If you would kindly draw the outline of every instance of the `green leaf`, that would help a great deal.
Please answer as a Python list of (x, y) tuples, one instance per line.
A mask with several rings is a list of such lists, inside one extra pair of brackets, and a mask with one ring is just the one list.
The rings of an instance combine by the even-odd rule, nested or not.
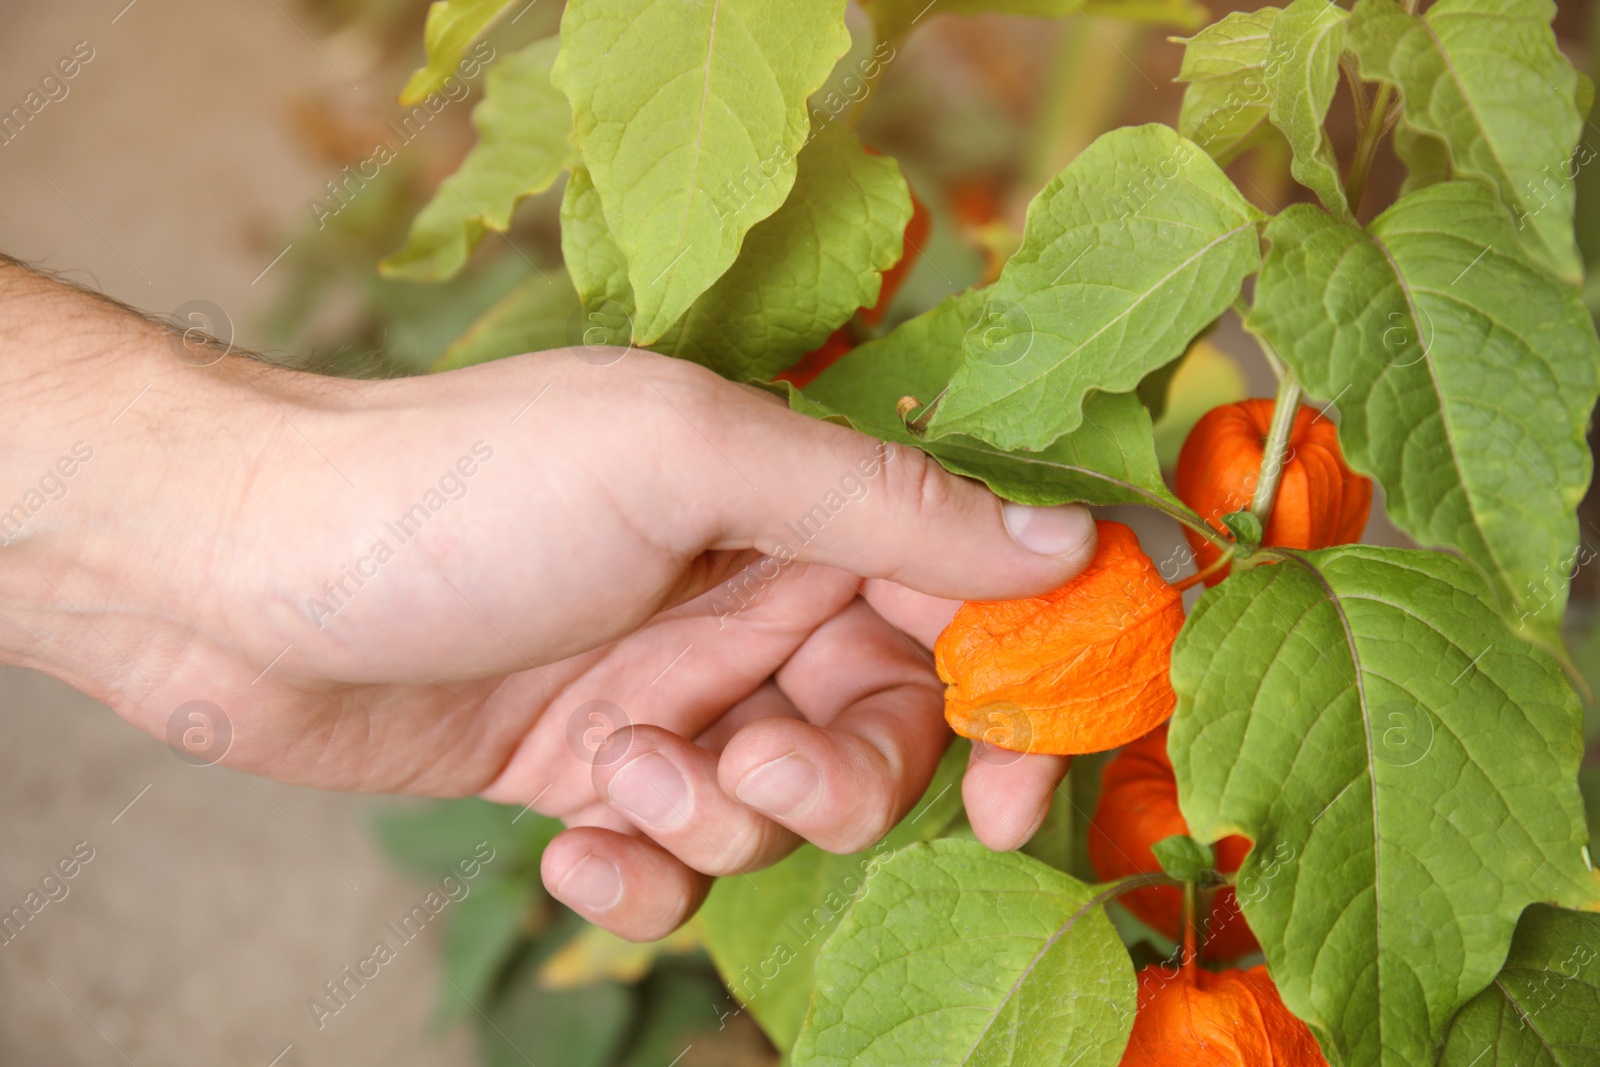
[(551, 86), (549, 75), (558, 44), (554, 38), (534, 44), (507, 57), (489, 72), (484, 100), (472, 112), (480, 139), (453, 176), (449, 177), (413, 222), (406, 245), (379, 265), (385, 276), (435, 282), (455, 275), (487, 232), (508, 231), (515, 208), (524, 197), (548, 189), (573, 159), (570, 144), (571, 114), (564, 97)]
[(627, 279), (627, 262), (605, 221), (598, 196), (589, 173), (584, 167), (574, 167), (566, 187), (560, 212), (563, 259), (579, 295), (585, 318), (587, 343), (629, 344), (635, 311), (633, 295)]
[(841, 123), (830, 123), (800, 151), (794, 188), (777, 212), (752, 227), (734, 265), (651, 347), (704, 365), (733, 380), (769, 379), (821, 344), (860, 307), (874, 305), (880, 292), (882, 273), (901, 259), (904, 229), (912, 214), (911, 195), (894, 159), (866, 154), (853, 131)]
[(573, 342), (571, 335), (574, 323), (581, 319), (582, 309), (571, 280), (563, 269), (553, 269), (527, 279), (478, 318), (465, 333), (445, 350), (431, 370), (439, 372), (470, 366), (518, 354), (561, 347)]
[(1187, 39), (1173, 39), (1186, 47), (1177, 81), (1187, 82), (1177, 128), (1182, 135), (1194, 141), (1224, 166), (1248, 149), (1275, 135), (1269, 120), (1270, 89), (1267, 72), (1273, 26), (1280, 12), (1278, 8), (1266, 7), (1254, 12), (1233, 12)]
[(1116, 1067), (1132, 1025), (1136, 989), (1131, 962), (1092, 888), (1026, 855), (993, 853), (975, 842), (940, 841), (899, 851), (871, 876), (867, 893), (846, 916), (819, 956), (812, 1010), (794, 1052), (795, 1067), (922, 1063), (1005, 1064), (1011, 1067)]
[[(678, 321), (649, 346), (651, 350), (698, 362), (733, 380), (769, 379), (821, 344), (860, 307), (876, 302), (883, 273), (901, 257), (904, 229), (912, 210), (909, 191), (893, 159), (867, 154), (852, 131), (841, 124), (829, 124), (800, 151), (795, 187), (777, 212), (752, 227), (735, 263)], [(563, 207), (563, 248), (594, 330), (605, 343), (625, 343), (636, 311), (623, 255), (606, 226), (591, 179), (581, 170), (574, 173)]]
[(1339, 402), (1341, 441), (1350, 464), (1382, 481), (1390, 519), (1422, 544), (1455, 547), (1488, 572), (1504, 608), (1548, 642), (1560, 625), (1577, 537), (1576, 508), (1590, 479), (1591, 461), (1584, 431), (1600, 387), (1599, 356), (1593, 326), (1576, 293), (1529, 262), (1491, 191), (1475, 183), (1451, 181), (1403, 197), (1363, 231), (1304, 206), (1289, 207), (1266, 231), (1272, 247), (1258, 283), (1250, 327), (1265, 336), (1302, 379), (1311, 395)]
[(652, 0), (569, 0), (562, 17), (562, 49), (551, 78), (572, 101), (579, 147), (617, 244), (625, 256), (638, 309), (633, 339), (642, 345), (655, 341), (733, 264), (748, 229), (781, 206), (795, 179), (797, 154), (809, 136), (806, 97), (822, 84), (850, 44), (842, 0), (728, 0), (690, 4)]
[(533, 900), (543, 892), (528, 882), (506, 878), (490, 878), (470, 887), (469, 895), (449, 907), (444, 940), (444, 975), (440, 1003), (441, 1022), (449, 1022), (473, 1011), (468, 1003), (485, 1005), (503, 968), (523, 937), (523, 920)]
[(1329, 212), (1342, 219), (1353, 221), (1341, 180), (1338, 161), (1323, 125), (1339, 82), (1339, 61), (1344, 48), (1347, 12), (1326, 0), (1294, 0), (1277, 19), (1271, 30), (1272, 61), (1268, 64), (1271, 121), (1285, 136), (1294, 152), (1290, 170), (1298, 182), (1315, 192)]
[[(1481, 181), (1495, 189), (1517, 222), (1521, 238), (1538, 260), (1573, 285), (1582, 281), (1581, 263), (1572, 234), (1574, 195), (1569, 162), (1580, 133), (1577, 74), (1560, 51), (1550, 24), (1556, 9), (1551, 0), (1437, 0), (1422, 17), (1409, 15), (1392, 0), (1359, 0), (1350, 15), (1349, 43), (1360, 59), (1364, 76), (1389, 82), (1400, 89), (1405, 103), (1403, 126), (1420, 137), (1397, 138), (1396, 145), (1406, 162), (1436, 173), (1442, 141), (1456, 174)], [(1420, 147), (1425, 138), (1435, 139), (1436, 146)]]
[[(711, 956), (726, 983), (781, 1051), (790, 1050), (805, 1018), (813, 984), (813, 963), (823, 942), (852, 904), (865, 892), (865, 879), (899, 848), (940, 835), (960, 809), (960, 782), (971, 746), (958, 742), (946, 753), (927, 791), (908, 817), (874, 847), (852, 855), (835, 855), (806, 844), (780, 863), (756, 873), (718, 880), (697, 918)], [(730, 1001), (723, 1010), (736, 1017), (743, 1009)]]
[(1216, 865), (1213, 851), (1209, 846), (1198, 843), (1191, 837), (1179, 834), (1167, 837), (1151, 845), (1151, 849), (1166, 875), (1184, 881), (1200, 881), (1208, 878)]
[(427, 63), (410, 76), (400, 95), (400, 103), (407, 106), (414, 105), (443, 87), (450, 76), (454, 75), (467, 49), (509, 5), (510, 0), (436, 0), (429, 6), (424, 29), (424, 41), (427, 57)]
[(576, 915), (566, 913), (560, 929), (538, 941), (536, 951), (529, 954), (508, 978), (505, 993), (492, 1005), (473, 1005), (482, 1012), (479, 1033), (480, 1061), (485, 1067), (525, 1067), (529, 1064), (558, 1064), (562, 1067), (603, 1067), (614, 1060), (635, 1016), (635, 999), (629, 989), (611, 981), (569, 990), (549, 990), (538, 985), (537, 974), (542, 961), (562, 945), (561, 933), (572, 934), (584, 924)]
[(720, 1002), (726, 995), (711, 969), (702, 963), (699, 967), (672, 965), (656, 969), (639, 988), (643, 1002), (637, 1033), (614, 1067), (763, 1067), (776, 1061), (755, 1024), (739, 1025), (740, 1019), (722, 1021), (708, 1008)]
[(1209, 15), (1199, 0), (936, 0), (861, 0), (861, 6), (873, 20), (876, 40), (897, 41), (916, 26), (935, 15), (971, 15), (999, 13), (1052, 18), (1078, 13), (1125, 19), (1129, 21), (1162, 23), (1188, 29), (1203, 25)]
[(1244, 510), (1222, 515), (1222, 522), (1234, 535), (1236, 541), (1242, 545), (1255, 546), (1260, 545), (1263, 535), (1263, 529), (1259, 518), (1252, 512)]
[(374, 830), (380, 844), (398, 866), (424, 879), (435, 879), (458, 871), (460, 862), (475, 859), (479, 843), (487, 843), (494, 855), (484, 866), (494, 875), (504, 875), (506, 871), (536, 869), (542, 850), (561, 828), (560, 822), (513, 805), (498, 805), (475, 797), (407, 806), (381, 812), (374, 820)]
[(971, 349), (928, 426), (931, 437), (965, 433), (1007, 450), (1040, 450), (1081, 426), (1084, 401), (1091, 391), (1130, 392), (1145, 374), (1179, 356), (1198, 333), (1229, 306), (1260, 260), (1256, 212), (1208, 156), (1166, 126), (1154, 125), (1118, 129), (1098, 138), (1030, 203), (1023, 243), (986, 294), (984, 337), (997, 336), (1001, 343)]
[(1179, 702), (1169, 732), (1181, 808), (1196, 839), (1213, 841), (1238, 832), (1255, 842), (1238, 875), (1238, 896), (1288, 1008), (1314, 1027), (1337, 1062), (1409, 1067), (1431, 1062), (1454, 1012), (1495, 977), (1524, 906), (1540, 899), (1578, 906), (1600, 903), (1600, 883), (1589, 864), (1576, 774), (1582, 750), (1578, 701), (1551, 657), (1512, 634), (1487, 603), (1489, 590), (1472, 566), (1447, 554), (1356, 545), (1305, 554), (1273, 550), (1280, 563), (1247, 569), (1202, 596), (1173, 648), (1172, 680)]
[(1600, 917), (1533, 904), (1520, 919), (1507, 961), (1492, 984), (1466, 1005), (1452, 1022), (1439, 1067), (1576, 1067), (1600, 1063)]
[(1169, 508), (1182, 507), (1165, 487), (1154, 452), (1150, 417), (1134, 393), (1092, 393), (1085, 401), (1082, 426), (1038, 453), (1003, 453), (975, 438), (957, 434), (932, 440), (913, 436), (895, 411), (900, 398), (913, 395), (926, 404), (939, 395), (970, 345), (979, 345), (993, 324), (982, 317), (986, 306), (983, 292), (973, 291), (950, 298), (931, 311), (908, 321), (886, 336), (853, 349), (808, 386), (795, 408), (822, 417), (842, 417), (856, 428), (887, 441), (924, 449), (952, 472), (979, 479), (1004, 498), (1040, 506), (1079, 500), (1095, 504), (1140, 503)]

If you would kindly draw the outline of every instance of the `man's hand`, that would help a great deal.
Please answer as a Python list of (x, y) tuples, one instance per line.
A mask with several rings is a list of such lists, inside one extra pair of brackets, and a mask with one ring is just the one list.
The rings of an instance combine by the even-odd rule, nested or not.
[[(634, 350), (603, 367), (562, 349), (427, 378), (374, 382), (321, 379), (230, 356), (202, 368), (177, 358), (173, 336), (111, 307), (15, 269), (0, 268), (0, 332), (8, 409), (3, 490), (25, 506), (0, 515), (4, 658), (60, 675), (158, 738), (179, 706), (200, 699), (221, 708), (233, 726), (227, 766), (321, 788), (485, 797), (561, 817), (570, 827), (546, 849), (542, 875), (553, 894), (595, 922), (635, 940), (661, 936), (694, 913), (714, 877), (762, 868), (807, 839), (836, 852), (869, 847), (920, 797), (950, 737), (928, 649), (960, 600), (1044, 593), (1080, 572), (1094, 550), (1092, 521), (1084, 510), (1006, 507), (981, 486), (949, 475), (922, 454), (791, 413), (770, 397), (681, 362)], [(972, 760), (963, 794), (977, 835), (993, 848), (1016, 848), (1040, 823), (1066, 759)], [(26, 488), (78, 443), (93, 454), (36, 510)]]

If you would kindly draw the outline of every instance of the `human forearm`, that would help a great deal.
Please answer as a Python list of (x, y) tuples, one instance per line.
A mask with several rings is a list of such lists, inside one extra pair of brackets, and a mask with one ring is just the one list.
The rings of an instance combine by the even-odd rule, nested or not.
[(152, 613), (177, 605), (171, 576), (203, 565), (192, 554), (197, 535), (215, 511), (207, 497), (225, 488), (213, 477), (215, 449), (251, 439), (254, 405), (230, 403), (271, 382), (271, 370), (232, 355), (204, 368), (178, 359), (198, 345), (122, 306), (7, 262), (0, 264), (0, 659), (48, 671), (103, 699), (158, 668), (162, 628), (151, 625)]

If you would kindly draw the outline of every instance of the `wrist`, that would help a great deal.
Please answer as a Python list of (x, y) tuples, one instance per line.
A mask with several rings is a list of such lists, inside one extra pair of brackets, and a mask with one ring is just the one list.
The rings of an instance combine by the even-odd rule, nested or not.
[(205, 588), (210, 546), (221, 531), (218, 506), (233, 488), (219, 477), (215, 459), (222, 448), (259, 453), (274, 378), (299, 377), (219, 351), (213, 363), (197, 337), (187, 339), (110, 301), (7, 264), (0, 268), (0, 660), (46, 671), (111, 704), (124, 703), (128, 691), (152, 687), (164, 664), (184, 653), (183, 625), (196, 590)]

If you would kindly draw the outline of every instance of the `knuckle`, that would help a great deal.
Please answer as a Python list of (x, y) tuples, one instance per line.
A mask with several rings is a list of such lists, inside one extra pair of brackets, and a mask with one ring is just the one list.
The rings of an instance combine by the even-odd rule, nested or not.
[(884, 464), (887, 498), (893, 508), (904, 513), (911, 519), (936, 516), (951, 504), (954, 494), (954, 479), (925, 453), (918, 449), (902, 446), (896, 448), (893, 462)]

